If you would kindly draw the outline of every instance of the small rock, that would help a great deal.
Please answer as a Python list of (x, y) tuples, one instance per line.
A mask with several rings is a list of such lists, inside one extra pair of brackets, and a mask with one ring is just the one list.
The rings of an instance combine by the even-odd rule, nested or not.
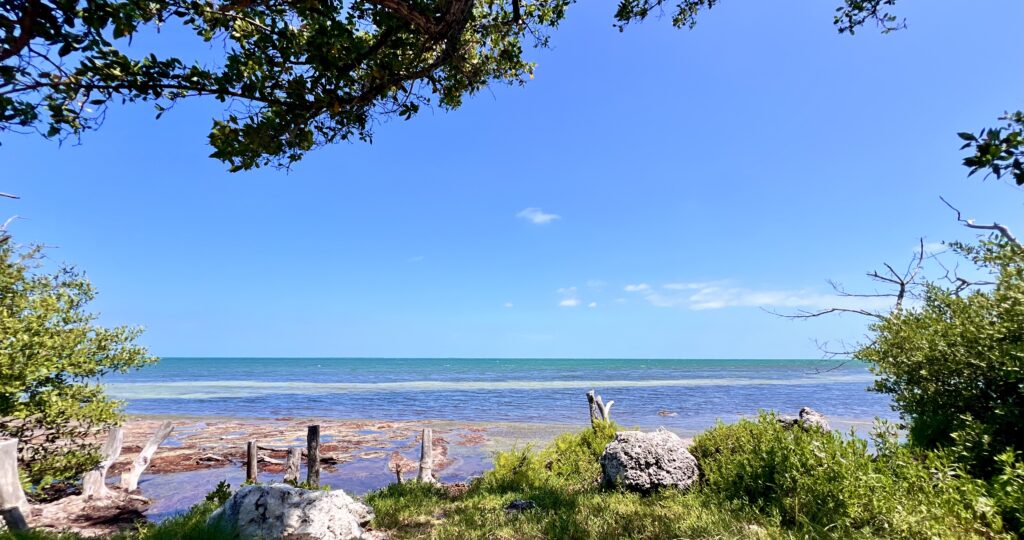
[(531, 500), (516, 499), (510, 502), (505, 508), (506, 512), (511, 513), (521, 512), (532, 509), (536, 508), (535, 502)]
[(664, 417), (673, 417), (678, 416), (678, 413), (662, 409), (658, 411), (657, 415)]
[(823, 431), (830, 431), (830, 426), (826, 417), (822, 414), (809, 407), (803, 407), (799, 412), (799, 416), (783, 415), (777, 417), (777, 421), (785, 427), (788, 428), (799, 426), (805, 430), (813, 429), (819, 429)]
[(222, 527), (233, 533), (233, 537), (242, 539), (257, 538), (268, 540), (302, 539), (307, 540), (353, 540), (365, 538), (363, 528), (373, 517), (372, 509), (354, 500), (341, 490), (327, 491), (310, 491), (283, 484), (245, 486), (232, 495), (230, 499), (210, 516), (207, 524), (212, 527)]
[(817, 428), (823, 431), (830, 431), (830, 426), (826, 417), (822, 414), (809, 407), (803, 407), (799, 412), (799, 420), (804, 428)]
[(655, 432), (626, 431), (617, 433), (614, 441), (608, 444), (600, 460), (605, 485), (621, 486), (627, 489), (644, 493), (667, 487), (687, 489), (697, 481), (699, 474), (696, 459), (687, 450), (685, 441), (666, 429), (662, 428)]

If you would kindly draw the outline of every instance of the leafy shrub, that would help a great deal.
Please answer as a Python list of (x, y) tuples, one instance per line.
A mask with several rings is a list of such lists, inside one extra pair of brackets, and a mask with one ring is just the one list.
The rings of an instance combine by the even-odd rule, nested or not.
[(994, 288), (962, 290), (932, 283), (924, 285), (922, 303), (918, 308), (897, 310), (872, 326), (873, 342), (859, 351), (855, 356), (872, 363), (879, 377), (873, 389), (892, 396), (896, 408), (909, 425), (909, 439), (912, 444), (927, 449), (957, 447), (957, 456), (977, 477), (988, 478), (999, 470), (994, 458), (1007, 450), (1024, 449), (1024, 343), (1024, 254), (1021, 249), (1004, 241), (992, 240), (975, 245), (951, 244), (953, 250), (973, 261), (981, 272), (997, 276)]
[(225, 480), (221, 480), (213, 490), (205, 496), (204, 501), (211, 503), (218, 507), (224, 505), (229, 500), (233, 493), (229, 484)]
[(722, 500), (747, 504), (763, 515), (777, 518), (783, 527), (813, 536), (836, 537), (864, 536), (894, 538), (993, 536), (1001, 530), (999, 510), (990, 503), (985, 482), (968, 478), (957, 466), (940, 454), (915, 451), (899, 443), (883, 429), (876, 439), (877, 455), (869, 454), (867, 442), (853, 437), (845, 438), (836, 433), (783, 427), (773, 414), (762, 413), (756, 421), (744, 420), (732, 425), (720, 425), (696, 437), (691, 449), (702, 468), (704, 489)]
[(107, 398), (97, 380), (108, 373), (127, 371), (153, 361), (144, 348), (133, 343), (141, 331), (127, 327), (103, 328), (94, 324), (96, 317), (85, 309), (94, 296), (93, 288), (81, 273), (69, 268), (62, 268), (50, 274), (40, 272), (41, 251), (37, 248), (19, 252), (6, 240), (0, 243), (0, 436), (20, 439), (22, 469), (31, 485), (44, 486), (55, 480), (72, 480), (98, 461), (97, 445), (90, 442), (94, 436), (120, 421), (120, 404)]
[(995, 507), (999, 509), (1004, 527), (1010, 531), (1014, 531), (1019, 537), (1024, 538), (1024, 461), (1019, 460), (1019, 455), (1011, 451), (1006, 451), (995, 458), (1001, 471), (992, 478), (990, 491), (994, 501)]

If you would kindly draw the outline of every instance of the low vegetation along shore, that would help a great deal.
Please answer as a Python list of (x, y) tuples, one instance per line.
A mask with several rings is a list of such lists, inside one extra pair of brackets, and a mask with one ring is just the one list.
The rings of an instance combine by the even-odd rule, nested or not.
[[(1006, 458), (1000, 461), (1001, 470), (988, 482), (972, 478), (950, 453), (918, 451), (898, 441), (891, 426), (879, 425), (871, 452), (867, 441), (817, 427), (783, 421), (767, 412), (756, 419), (717, 426), (697, 436), (689, 448), (700, 469), (699, 481), (687, 489), (667, 488), (640, 493), (602, 483), (601, 456), (620, 428), (610, 422), (597, 422), (592, 429), (561, 435), (544, 449), (520, 448), (496, 453), (493, 469), (465, 484), (448, 485), (415, 481), (396, 483), (367, 495), (365, 501), (375, 514), (368, 526), (373, 538), (808, 538), (1011, 538), (1022, 532), (1024, 464)], [(157, 525), (145, 524), (107, 538), (122, 540), (235, 538), (234, 532), (208, 523), (210, 514), (227, 500), (232, 491), (223, 485), (188, 512)], [(34, 531), (3, 534), (3, 538), (74, 540), (78, 534)]]

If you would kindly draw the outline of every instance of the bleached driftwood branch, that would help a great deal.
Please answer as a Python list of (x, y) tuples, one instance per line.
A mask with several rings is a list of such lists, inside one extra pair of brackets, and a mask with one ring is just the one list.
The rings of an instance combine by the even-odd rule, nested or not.
[(2, 511), (2, 518), (8, 528), (22, 530), (26, 529), (25, 516), (29, 514), (30, 507), (21, 485), (18, 469), (18, 439), (8, 439), (0, 441), (0, 511)]
[(101, 450), (101, 460), (93, 469), (86, 473), (83, 479), (82, 494), (87, 498), (106, 498), (112, 494), (106, 485), (107, 471), (120, 455), (122, 449), (123, 431), (121, 427), (111, 427), (104, 445)]
[(121, 481), (121, 487), (127, 492), (134, 491), (138, 486), (138, 481), (140, 476), (150, 463), (153, 455), (157, 449), (171, 433), (173, 429), (173, 424), (169, 421), (162, 424), (146, 444), (140, 453), (133, 462), (129, 470), (122, 474)]
[(606, 405), (600, 396), (595, 394), (595, 390), (591, 390), (586, 393), (590, 410), (591, 426), (596, 428), (597, 422), (606, 422), (610, 421), (610, 410), (615, 400), (610, 400)]

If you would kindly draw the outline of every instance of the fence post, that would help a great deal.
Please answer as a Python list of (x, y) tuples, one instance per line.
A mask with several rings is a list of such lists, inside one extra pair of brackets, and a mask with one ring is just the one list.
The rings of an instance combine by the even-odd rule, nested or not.
[(432, 428), (426, 428), (422, 430), (421, 445), (421, 456), (417, 480), (424, 482), (432, 483), (436, 482), (432, 472), (433, 461), (432, 442)]
[(257, 441), (248, 441), (246, 446), (247, 450), (246, 459), (246, 483), (255, 483), (258, 479), (258, 448)]
[(299, 481), (301, 464), (301, 448), (293, 447), (289, 449), (286, 465), (286, 469), (284, 477), (285, 482), (297, 483)]
[(319, 488), (320, 480), (320, 458), (319, 454), (320, 440), (320, 425), (312, 425), (308, 426), (307, 437), (307, 477), (306, 482), (311, 489), (315, 489)]

